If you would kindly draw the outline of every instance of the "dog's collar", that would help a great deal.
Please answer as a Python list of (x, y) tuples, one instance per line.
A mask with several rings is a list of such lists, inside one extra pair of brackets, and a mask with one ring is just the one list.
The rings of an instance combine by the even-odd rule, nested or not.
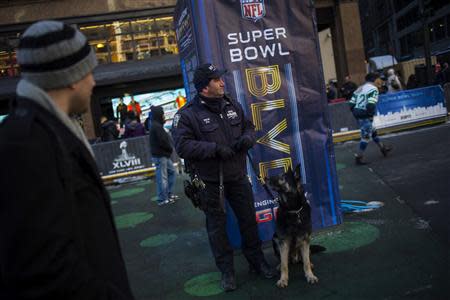
[(303, 206), (301, 207), (299, 208), (301, 209), (295, 210), (290, 210), (286, 212), (289, 214), (296, 215), (297, 217), (297, 221), (298, 223), (302, 223), (301, 211), (303, 210)]

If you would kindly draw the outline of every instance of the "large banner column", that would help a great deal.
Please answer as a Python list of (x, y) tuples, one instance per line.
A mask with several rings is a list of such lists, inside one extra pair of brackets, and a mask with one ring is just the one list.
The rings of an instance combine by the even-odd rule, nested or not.
[[(246, 113), (256, 126), (257, 144), (249, 153), (257, 166), (257, 175), (251, 168), (247, 168), (252, 180), (261, 240), (271, 240), (273, 233), (276, 204), (257, 180), (258, 176), (265, 177), (277, 174), (300, 165), (302, 181), (311, 199), (313, 227), (317, 229), (339, 224), (342, 220), (333, 146), (316, 27), (314, 7), (310, 1), (292, 1), (284, 0), (267, 2), (254, 0), (228, 1), (224, 0), (204, 1), (179, 0), (176, 8), (175, 21), (185, 87), (190, 100), (195, 93), (192, 83), (193, 72), (198, 64), (209, 62), (229, 71), (224, 77), (227, 92), (241, 103)], [(237, 247), (240, 241), (235, 221), (229, 217), (229, 233), (232, 244)]]

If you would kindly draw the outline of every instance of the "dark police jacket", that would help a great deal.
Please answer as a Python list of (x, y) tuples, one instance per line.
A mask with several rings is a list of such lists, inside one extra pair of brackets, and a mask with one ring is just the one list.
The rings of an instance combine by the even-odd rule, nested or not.
[[(176, 150), (179, 156), (191, 163), (202, 180), (214, 182), (219, 182), (219, 166), (220, 158), (216, 156), (216, 145), (219, 144), (230, 146), (242, 136), (245, 135), (249, 136), (254, 142), (255, 138), (254, 126), (245, 116), (242, 108), (240, 104), (225, 95), (218, 112), (206, 101), (201, 97), (197, 95), (191, 102), (181, 108), (174, 117), (173, 128), (173, 136)], [(225, 182), (235, 181), (243, 178), (246, 174), (246, 152), (241, 151), (229, 160), (223, 162), (223, 173)]]
[(0, 126), (0, 191), (0, 299), (133, 299), (129, 284), (110, 205), (109, 194), (105, 189), (93, 158), (82, 142), (64, 125), (53, 115), (37, 104), (25, 99), (18, 99), (17, 106)]

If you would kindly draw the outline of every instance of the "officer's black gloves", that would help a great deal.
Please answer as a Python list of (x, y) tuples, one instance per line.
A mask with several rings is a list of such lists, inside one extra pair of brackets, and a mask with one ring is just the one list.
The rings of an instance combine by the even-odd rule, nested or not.
[(234, 156), (235, 154), (235, 152), (231, 147), (224, 145), (217, 144), (216, 149), (216, 155), (223, 160), (228, 160)]
[(242, 151), (246, 152), (251, 148), (253, 147), (253, 142), (252, 138), (247, 135), (242, 135), (238, 140), (233, 143), (232, 148), (236, 151)]

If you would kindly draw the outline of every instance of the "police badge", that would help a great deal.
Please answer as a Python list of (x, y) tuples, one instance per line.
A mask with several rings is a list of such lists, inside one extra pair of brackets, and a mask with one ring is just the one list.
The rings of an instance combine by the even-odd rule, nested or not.
[(241, 6), (242, 17), (245, 19), (253, 20), (255, 22), (260, 19), (264, 17), (266, 13), (264, 2), (264, 0), (240, 0)]

